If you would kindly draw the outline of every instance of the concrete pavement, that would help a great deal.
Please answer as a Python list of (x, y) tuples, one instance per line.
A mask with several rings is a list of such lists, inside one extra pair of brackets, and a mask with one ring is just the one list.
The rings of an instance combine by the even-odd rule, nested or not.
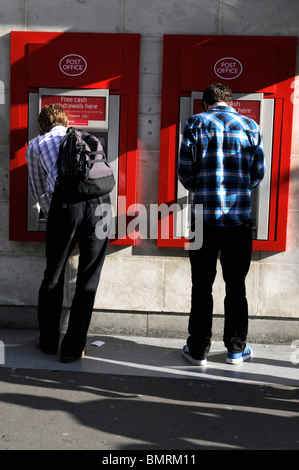
[(236, 366), (225, 364), (226, 351), (221, 342), (213, 342), (206, 368), (193, 366), (180, 353), (185, 341), (180, 339), (116, 336), (89, 336), (87, 355), (77, 362), (70, 364), (60, 364), (58, 355), (48, 356), (37, 349), (34, 343), (37, 332), (32, 330), (17, 330), (1, 329), (0, 334), (0, 414), (0, 450), (23, 450), (101, 450), (103, 459), (109, 450), (119, 453), (124, 452), (191, 451), (210, 450), (299, 449), (299, 344), (279, 345), (253, 344), (254, 356), (251, 360)]

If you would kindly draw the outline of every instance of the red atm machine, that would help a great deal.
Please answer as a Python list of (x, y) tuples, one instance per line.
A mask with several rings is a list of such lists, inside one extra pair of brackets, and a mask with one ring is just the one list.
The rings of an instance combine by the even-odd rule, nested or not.
[(184, 247), (188, 238), (189, 204), (189, 194), (177, 179), (176, 166), (181, 137), (186, 120), (193, 114), (201, 113), (201, 101), (204, 88), (213, 83), (223, 83), (228, 85), (233, 93), (234, 101), (233, 105), (238, 112), (254, 119), (260, 126), (265, 151), (267, 168), (264, 180), (252, 194), (253, 246), (254, 250), (284, 251), (286, 247), (286, 236), (293, 109), (293, 98), (295, 74), (297, 37), (197, 36), (165, 35), (164, 41), (161, 124), (159, 194), (159, 206), (166, 204), (175, 210), (167, 212), (168, 236), (164, 237), (160, 225), (167, 222), (161, 218), (158, 235), (158, 246)]
[(114, 168), (117, 183), (111, 197), (114, 210), (114, 231), (110, 243), (124, 245), (132, 245), (135, 237), (129, 237), (125, 228), (119, 236), (117, 219), (126, 225), (127, 208), (136, 204), (137, 137), (139, 78), (140, 36), (135, 34), (58, 33), (42, 32), (11, 32), (11, 94), (10, 155), (10, 240), (40, 241), (44, 240), (46, 223), (38, 206), (29, 193), (25, 155), (27, 143), (38, 135), (37, 117), (43, 105), (55, 102), (67, 110), (70, 126), (86, 130), (97, 136), (102, 142), (109, 162)]

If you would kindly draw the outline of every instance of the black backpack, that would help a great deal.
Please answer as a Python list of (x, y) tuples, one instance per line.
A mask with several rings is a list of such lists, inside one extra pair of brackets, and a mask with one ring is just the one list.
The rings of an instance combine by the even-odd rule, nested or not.
[[(61, 193), (65, 200), (74, 201), (80, 201), (99, 197), (110, 193), (113, 189), (115, 185), (115, 181), (112, 168), (108, 163), (100, 141), (94, 136), (84, 131), (69, 127), (60, 144), (58, 158), (57, 162), (58, 166), (58, 175), (55, 190)], [(98, 159), (97, 155), (102, 155)]]

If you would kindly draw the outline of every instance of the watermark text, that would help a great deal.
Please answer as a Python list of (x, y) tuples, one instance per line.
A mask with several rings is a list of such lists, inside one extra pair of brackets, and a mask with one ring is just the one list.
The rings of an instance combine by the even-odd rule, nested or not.
[[(96, 216), (102, 216), (96, 226), (96, 236), (100, 239), (106, 238), (109, 232), (110, 239), (119, 239), (127, 237), (135, 241), (138, 239), (158, 239), (167, 240), (171, 238), (187, 238), (183, 248), (190, 250), (195, 250), (201, 248), (203, 240), (203, 206), (197, 203), (194, 208), (194, 214), (191, 221), (191, 205), (187, 204), (181, 206), (177, 203), (169, 204), (151, 204), (147, 207), (138, 203), (126, 207), (126, 197), (118, 196), (118, 215), (116, 218), (114, 212), (114, 207), (111, 208), (110, 204), (102, 204), (97, 207), (96, 212)], [(176, 216), (182, 211), (188, 214), (185, 225), (186, 237), (180, 237), (175, 235), (175, 224)]]

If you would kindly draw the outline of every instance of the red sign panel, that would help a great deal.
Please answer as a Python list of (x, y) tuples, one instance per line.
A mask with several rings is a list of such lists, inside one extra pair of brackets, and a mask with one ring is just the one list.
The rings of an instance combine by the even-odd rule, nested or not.
[(52, 104), (57, 104), (63, 108), (69, 117), (69, 125), (82, 125), (87, 126), (90, 121), (105, 121), (106, 117), (106, 97), (80, 96), (49, 95), (44, 95), (41, 99), (41, 106)]
[[(275, 49), (270, 47), (262, 47), (237, 46), (238, 42), (224, 46), (222, 38), (218, 38), (202, 43), (198, 43), (195, 45), (182, 47), (182, 57), (181, 86), (185, 90), (205, 89), (209, 84), (223, 81), (235, 92), (242, 92), (248, 89), (248, 83), (251, 89), (257, 92), (263, 90), (269, 92), (275, 92), (275, 88), (277, 80), (277, 54)], [(190, 64), (192, 64), (192, 73), (188, 74), (184, 70), (189, 70)], [(215, 42), (219, 42), (218, 46)]]
[[(260, 123), (260, 101), (256, 100), (234, 100), (232, 106), (238, 113), (242, 115), (252, 119), (258, 124)], [(193, 112), (195, 114), (202, 112), (202, 103), (200, 99), (194, 99)]]
[[(57, 39), (46, 43), (29, 43), (27, 48), (28, 52), (28, 85), (32, 87), (42, 87), (57, 88), (57, 84), (63, 88), (102, 88), (117, 89), (121, 87), (120, 82), (122, 75), (121, 48), (120, 44), (102, 44), (98, 50), (94, 43), (69, 43), (67, 42), (56, 44)], [(51, 64), (51, 73), (49, 73), (49, 64)]]
[(233, 108), (240, 114), (247, 117), (253, 119), (258, 125), (260, 122), (260, 101), (244, 100), (235, 100), (237, 101), (233, 101)]

